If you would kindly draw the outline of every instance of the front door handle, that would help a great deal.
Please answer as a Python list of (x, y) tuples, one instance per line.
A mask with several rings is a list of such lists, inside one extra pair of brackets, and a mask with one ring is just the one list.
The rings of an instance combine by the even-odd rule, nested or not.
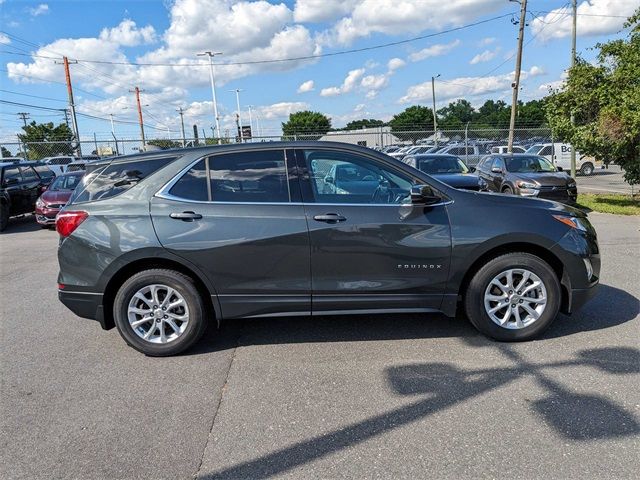
[(335, 213), (328, 213), (326, 214), (313, 216), (314, 220), (322, 222), (331, 223), (336, 223), (346, 221), (346, 217), (340, 215)]
[(187, 211), (178, 213), (175, 212), (170, 214), (170, 218), (183, 220), (184, 221), (190, 222), (194, 220), (197, 220), (202, 219), (202, 215), (196, 213), (192, 211)]

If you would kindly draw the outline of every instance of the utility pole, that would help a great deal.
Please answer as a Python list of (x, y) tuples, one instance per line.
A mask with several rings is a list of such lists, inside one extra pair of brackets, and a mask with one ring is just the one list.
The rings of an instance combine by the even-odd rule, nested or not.
[(144, 130), (144, 126), (140, 98), (140, 93), (145, 90), (140, 90), (137, 85), (134, 90), (128, 91), (131, 93), (135, 93), (136, 97), (137, 106), (139, 119), (139, 123), (141, 132), (141, 138), (143, 150), (146, 145)]
[[(67, 85), (69, 107), (71, 114), (71, 118), (73, 130), (77, 146), (75, 150), (78, 157), (82, 156), (79, 132), (78, 127), (75, 108), (72, 86), (69, 67), (69, 63), (68, 57), (64, 56), (62, 64), (64, 65), (66, 85)], [(77, 61), (73, 61), (75, 62), (70, 63), (77, 63)]]
[(115, 136), (114, 122), (113, 117), (115, 116), (111, 113), (108, 115), (110, 116), (111, 128), (112, 137), (114, 138), (116, 149), (116, 155), (119, 155), (119, 151), (117, 139), (116, 134)]
[(24, 126), (25, 128), (27, 125), (27, 119), (29, 119), (29, 113), (25, 112), (18, 112), (17, 115), (23, 120)]
[(229, 90), (236, 93), (237, 113), (237, 122), (239, 131), (240, 141), (242, 144), (244, 140), (242, 129), (241, 115), (239, 93), (243, 90), (239, 89)]
[[(571, 68), (575, 67), (576, 57), (576, 47), (577, 25), (577, 0), (572, 0), (572, 36), (571, 59)], [(570, 160), (571, 175), (574, 179), (576, 176), (576, 153), (575, 149), (573, 145), (571, 145)], [(575, 116), (572, 110), (570, 119), (572, 126), (575, 122)]]
[[(220, 136), (220, 128), (215, 87), (215, 81), (213, 61), (213, 57), (218, 55), (222, 55), (222, 52), (215, 52), (208, 51), (201, 53), (197, 54), (197, 56), (208, 56), (209, 58), (210, 81), (211, 83), (213, 105), (214, 119), (215, 119), (216, 129), (218, 137)], [(220, 140), (217, 141), (220, 143)]]
[(250, 127), (251, 137), (252, 139), (254, 135), (253, 128), (252, 109), (252, 105), (248, 105), (249, 119)]
[(513, 91), (509, 133), (508, 142), (508, 153), (513, 153), (513, 147), (516, 113), (521, 70), (523, 43), (527, 0), (520, 0), (521, 8), (519, 26), (518, 43), (515, 74), (515, 78), (512, 85)]
[(186, 140), (184, 122), (184, 109), (180, 106), (176, 111), (179, 113), (181, 121), (182, 145), (184, 149), (185, 145), (186, 147)]
[(439, 145), (438, 144), (437, 133), (437, 122), (436, 107), (435, 86), (435, 78), (441, 77), (439, 73), (436, 77), (432, 76), (432, 88), (433, 110), (433, 114), (434, 132), (434, 136), (435, 146)]

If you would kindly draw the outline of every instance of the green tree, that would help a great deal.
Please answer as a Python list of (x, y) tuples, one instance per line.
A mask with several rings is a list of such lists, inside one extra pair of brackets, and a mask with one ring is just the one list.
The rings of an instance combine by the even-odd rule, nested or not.
[(473, 120), (477, 115), (473, 107), (469, 101), (463, 99), (459, 99), (454, 102), (449, 103), (448, 107), (444, 107), (437, 111), (439, 117), (438, 126), (444, 129), (463, 129), (465, 125)]
[(473, 123), (472, 124), (474, 128), (486, 126), (493, 128), (508, 128), (510, 119), (510, 106), (501, 100), (496, 101), (492, 100), (487, 100), (478, 110), (478, 114)]
[(70, 155), (74, 152), (72, 142), (73, 136), (72, 132), (66, 124), (62, 123), (56, 126), (51, 122), (38, 124), (34, 120), (29, 124), (22, 127), (23, 133), (18, 135), (21, 142), (25, 145), (27, 152), (27, 159), (34, 160), (49, 156), (62, 155)]
[(287, 137), (302, 137), (305, 139), (316, 139), (327, 133), (331, 128), (331, 120), (326, 116), (320, 112), (308, 111), (300, 111), (302, 112), (291, 113), (288, 120), (282, 123), (282, 127), (283, 135)]
[(2, 155), (0, 155), (4, 158), (13, 156), (9, 150), (3, 146), (0, 147)]
[(394, 115), (389, 124), (394, 135), (403, 140), (417, 140), (416, 132), (433, 132), (433, 111), (427, 107), (417, 105), (409, 107), (399, 114)]
[(182, 144), (180, 142), (168, 139), (152, 139), (145, 142), (149, 145), (153, 145), (163, 149), (179, 148)]
[(384, 126), (385, 123), (381, 120), (375, 119), (362, 119), (358, 120), (355, 120), (348, 123), (344, 129), (345, 130), (354, 130), (366, 128), (372, 128)]
[(532, 100), (526, 103), (519, 103), (516, 121), (516, 128), (539, 128), (545, 126), (547, 122), (545, 109), (544, 106), (544, 99), (542, 100)]
[[(599, 52), (596, 60), (593, 64), (581, 59), (570, 70), (564, 86), (549, 96), (546, 103), (549, 122), (558, 137), (572, 144), (579, 152), (607, 161), (615, 161), (623, 168), (625, 179), (631, 184), (640, 184), (640, 74), (640, 8), (624, 25), (631, 28), (627, 38), (596, 45)], [(575, 119), (574, 124), (569, 120), (573, 112)]]

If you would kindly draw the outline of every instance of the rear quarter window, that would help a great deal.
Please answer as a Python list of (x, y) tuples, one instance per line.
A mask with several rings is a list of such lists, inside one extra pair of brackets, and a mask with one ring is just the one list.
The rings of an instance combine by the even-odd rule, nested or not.
[(156, 171), (165, 166), (177, 158), (175, 155), (171, 157), (165, 157), (118, 163), (112, 163), (102, 167), (97, 168), (85, 176), (82, 183), (74, 191), (69, 203), (81, 203), (109, 198), (113, 197), (122, 193), (134, 186)]

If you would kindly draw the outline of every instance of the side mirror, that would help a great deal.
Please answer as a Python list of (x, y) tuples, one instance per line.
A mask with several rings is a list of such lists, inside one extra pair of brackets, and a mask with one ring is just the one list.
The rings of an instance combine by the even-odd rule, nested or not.
[(502, 169), (499, 167), (492, 167), (491, 170), (494, 173), (502, 173)]
[(475, 168), (477, 167), (472, 167), (474, 166), (470, 167), (469, 168), (469, 172), (471, 173), (475, 173), (477, 169)]
[(436, 196), (430, 186), (426, 185), (416, 185), (411, 188), (411, 203), (414, 205), (428, 206), (438, 203), (442, 200), (441, 197)]
[(49, 186), (50, 185), (42, 185), (40, 188), (40, 193), (43, 193), (48, 190)]
[(330, 184), (334, 184), (334, 178), (330, 176), (326, 176), (324, 180), (326, 184), (327, 183)]
[(563, 168), (559, 166), (556, 166), (557, 171), (562, 172), (563, 170)]

